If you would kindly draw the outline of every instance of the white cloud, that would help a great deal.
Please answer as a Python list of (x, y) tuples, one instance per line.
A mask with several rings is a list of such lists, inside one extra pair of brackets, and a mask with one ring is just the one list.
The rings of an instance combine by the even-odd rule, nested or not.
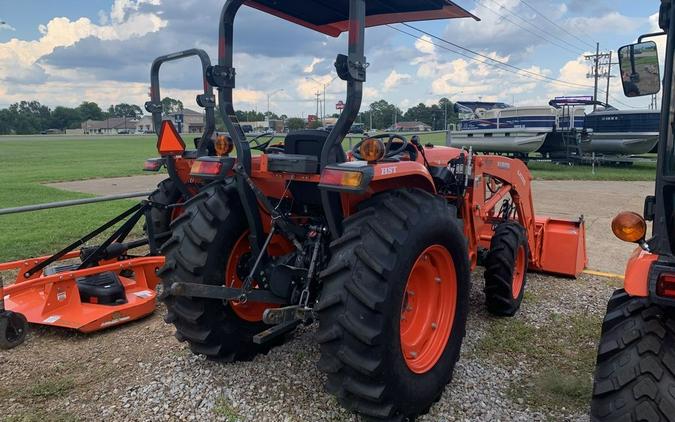
[(335, 75), (329, 74), (324, 75), (308, 77), (297, 79), (295, 82), (295, 89), (302, 99), (314, 98), (315, 93), (322, 93), (325, 85), (327, 90), (335, 81), (336, 83)]
[(420, 52), (426, 54), (433, 54), (435, 51), (435, 47), (433, 43), (431, 38), (427, 35), (422, 35), (415, 43), (415, 48)]
[(9, 24), (5, 22), (0, 19), (0, 22), (4, 22), (2, 23), (0, 23), (0, 31), (4, 30), (15, 31), (16, 29), (12, 26)]
[[(64, 17), (56, 17), (38, 27), (41, 37), (35, 40), (22, 40), (15, 38), (0, 44), (0, 81), (11, 81), (0, 96), (4, 103), (26, 98), (27, 93), (36, 88), (29, 82), (36, 80), (43, 84), (46, 92), (50, 92), (54, 96), (47, 98), (41, 95), (42, 87), (31, 94), (33, 98), (41, 98), (48, 103), (53, 103), (55, 98), (64, 104), (74, 104), (70, 100), (70, 95), (80, 95), (75, 104), (79, 104), (85, 96), (94, 93), (96, 98), (105, 98), (106, 85), (109, 81), (101, 81), (96, 90), (89, 89), (79, 73), (71, 70), (59, 70), (40, 64), (39, 60), (59, 48), (71, 46), (84, 39), (90, 37), (106, 40), (127, 40), (157, 31), (166, 26), (166, 22), (158, 14), (134, 12), (142, 3), (155, 3), (159, 0), (140, 0), (136, 1), (116, 0), (111, 9), (112, 23), (108, 25), (97, 25), (88, 18), (84, 17), (74, 20)], [(119, 86), (114, 92), (127, 98), (132, 95), (133, 88), (120, 90)], [(20, 91), (25, 97), (18, 98), (11, 94)], [(55, 94), (61, 86), (61, 94)], [(25, 81), (26, 85), (21, 87), (21, 81)], [(147, 92), (147, 83), (142, 90)], [(117, 84), (107, 84), (112, 87)]]
[(311, 63), (303, 69), (303, 73), (310, 74), (315, 71), (314, 70), (315, 66), (325, 61), (325, 59), (323, 58), (318, 58), (314, 57)]
[(395, 70), (392, 70), (389, 74), (384, 81), (383, 86), (383, 92), (387, 92), (397, 87), (403, 82), (410, 80), (412, 76), (408, 75), (410, 74), (400, 73)]

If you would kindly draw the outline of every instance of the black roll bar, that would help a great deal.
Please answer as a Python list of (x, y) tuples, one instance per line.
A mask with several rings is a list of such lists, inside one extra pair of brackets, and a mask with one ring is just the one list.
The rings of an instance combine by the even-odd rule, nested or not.
[[(329, 156), (333, 148), (342, 148), (342, 142), (359, 113), (363, 92), (363, 83), (366, 79), (366, 70), (367, 66), (364, 54), (365, 36), (365, 26), (366, 4), (365, 0), (349, 0), (349, 13), (348, 56), (338, 55), (335, 63), (336, 71), (341, 79), (347, 81), (347, 93), (345, 107), (323, 146), (321, 153), (320, 167), (321, 171), (328, 163)], [(323, 209), (332, 238), (335, 239), (342, 234), (342, 210), (339, 193), (322, 190), (320, 192)]]
[[(341, 148), (341, 144), (358, 114), (362, 100), (363, 84), (366, 78), (366, 63), (364, 55), (364, 45), (366, 4), (365, 0), (349, 0), (349, 33), (348, 56), (338, 55), (335, 64), (339, 77), (347, 82), (347, 95), (345, 107), (335, 126), (328, 136), (321, 152), (320, 169), (324, 168), (328, 162), (329, 154), (335, 146)], [(233, 30), (235, 15), (246, 0), (228, 0), (221, 11), (219, 30), (218, 57), (218, 65), (209, 67), (205, 73), (208, 83), (218, 89), (218, 103), (220, 112), (227, 130), (235, 146), (240, 171), (251, 176), (251, 150), (234, 111), (232, 92), (235, 86), (236, 71), (233, 65)], [(260, 253), (265, 238), (255, 194), (246, 182), (246, 178), (238, 173), (235, 177), (237, 189), (250, 227), (250, 242), (254, 256)], [(323, 208), (332, 236), (337, 238), (341, 233), (341, 214), (339, 194), (321, 191), (321, 195)]]
[(203, 94), (197, 95), (196, 101), (199, 106), (205, 108), (205, 129), (198, 146), (198, 156), (208, 155), (208, 145), (215, 130), (215, 98), (212, 87), (208, 82), (206, 76), (206, 72), (211, 66), (211, 61), (207, 53), (201, 49), (189, 49), (180, 52), (169, 54), (156, 58), (153, 62), (151, 68), (151, 90), (150, 94), (151, 100), (145, 103), (145, 109), (152, 114), (154, 128), (156, 133), (159, 134), (159, 128), (161, 127), (163, 110), (161, 100), (159, 78), (159, 71), (161, 66), (166, 62), (178, 60), (191, 57), (198, 57), (201, 63), (202, 68), (203, 88)]
[[(218, 55), (218, 65), (209, 67), (206, 72), (206, 76), (210, 84), (218, 88), (218, 104), (220, 113), (237, 153), (237, 171), (245, 172), (247, 176), (251, 176), (251, 149), (234, 111), (232, 92), (235, 86), (235, 70), (233, 66), (233, 30), (234, 20), (237, 12), (245, 0), (227, 0), (221, 12), (219, 30)], [(257, 199), (252, 189), (248, 186), (245, 175), (235, 173), (235, 184), (250, 230), (249, 239), (253, 256), (258, 256), (264, 245), (265, 236), (258, 208)]]

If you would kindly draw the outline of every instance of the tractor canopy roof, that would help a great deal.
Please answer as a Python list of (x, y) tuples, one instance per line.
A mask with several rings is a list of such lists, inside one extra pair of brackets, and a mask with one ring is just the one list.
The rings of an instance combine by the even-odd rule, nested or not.
[[(246, 0), (245, 4), (283, 19), (334, 37), (348, 30), (349, 20), (349, 0)], [(413, 21), (471, 17), (480, 20), (468, 11), (448, 0), (367, 0), (366, 5), (366, 27)]]

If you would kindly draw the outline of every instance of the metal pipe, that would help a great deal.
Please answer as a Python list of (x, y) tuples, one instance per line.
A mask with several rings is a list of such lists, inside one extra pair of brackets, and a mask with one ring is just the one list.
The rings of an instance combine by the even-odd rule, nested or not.
[(0, 215), (4, 215), (58, 208), (81, 205), (125, 199), (143, 197), (147, 197), (153, 192), (135, 192), (133, 193), (129, 193), (110, 195), (97, 197), (63, 201), (39, 204), (0, 209)]

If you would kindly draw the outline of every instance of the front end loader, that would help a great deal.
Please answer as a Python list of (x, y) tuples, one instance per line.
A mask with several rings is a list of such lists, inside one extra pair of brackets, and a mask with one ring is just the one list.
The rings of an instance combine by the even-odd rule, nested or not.
[[(166, 321), (176, 327), (176, 338), (187, 343), (193, 352), (226, 361), (248, 360), (280, 343), (299, 325), (318, 320), (319, 367), (326, 375), (326, 388), (343, 406), (367, 417), (389, 420), (409, 419), (425, 413), (449, 381), (460, 354), (468, 313), (471, 271), (480, 263), (484, 264), (486, 305), (490, 313), (513, 316), (522, 304), (528, 270), (576, 277), (586, 265), (584, 219), (570, 221), (535, 216), (531, 192), (531, 175), (522, 162), (499, 156), (475, 155), (470, 151), (426, 144), (417, 136), (386, 134), (367, 136), (346, 152), (342, 144), (360, 109), (368, 63), (364, 55), (365, 27), (417, 20), (461, 18), (477, 18), (451, 1), (378, 1), (352, 0), (333, 3), (330, 8), (320, 1), (227, 0), (220, 17), (218, 64), (206, 67), (206, 82), (218, 90), (218, 106), (228, 134), (210, 139), (193, 158), (187, 178), (201, 188), (180, 205), (182, 210), (171, 225), (171, 237), (161, 246), (167, 262), (159, 272), (163, 285), (161, 298), (167, 305)], [(334, 69), (347, 88), (345, 107), (333, 130), (302, 130), (289, 133), (282, 141), (248, 142), (234, 112), (233, 24), (239, 8), (248, 6), (330, 36), (348, 32), (348, 52), (337, 56)], [(166, 161), (185, 156), (184, 144), (171, 122), (157, 124), (159, 152)]]

